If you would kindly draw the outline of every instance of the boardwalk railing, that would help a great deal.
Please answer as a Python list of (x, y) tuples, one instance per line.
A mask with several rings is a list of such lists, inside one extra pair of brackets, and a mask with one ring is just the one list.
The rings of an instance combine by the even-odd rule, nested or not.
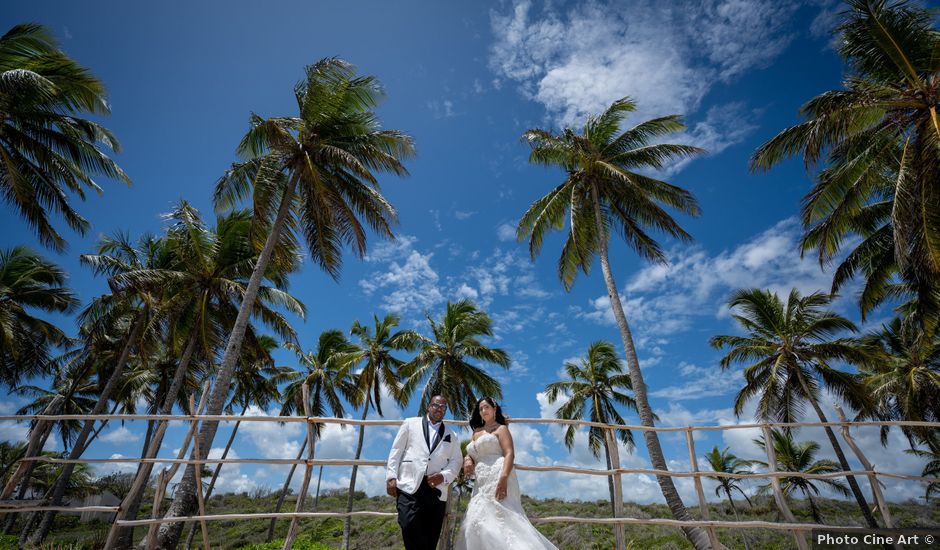
[[(399, 426), (402, 420), (362, 420), (327, 417), (240, 416), (193, 414), (178, 415), (118, 414), (84, 415), (40, 415), (0, 416), (0, 421), (34, 421), (29, 449), (0, 495), (0, 513), (17, 513), (55, 511), (117, 513), (105, 549), (111, 550), (121, 527), (148, 526), (147, 547), (154, 548), (158, 525), (175, 522), (199, 522), (204, 549), (209, 550), (207, 522), (280, 518), (292, 520), (283, 549), (290, 550), (298, 532), (300, 519), (339, 517), (395, 517), (395, 513), (370, 511), (338, 512), (303, 512), (312, 470), (316, 466), (338, 466), (385, 467), (385, 460), (316, 459), (309, 444), (307, 458), (205, 458), (198, 447), (197, 431), (199, 422), (268, 422), (305, 424), (309, 438), (316, 424), (337, 424), (359, 426)], [(558, 516), (530, 518), (535, 523), (558, 522), (610, 525), (614, 530), (618, 550), (625, 549), (624, 525), (653, 525), (676, 527), (696, 527), (705, 530), (714, 549), (722, 548), (717, 535), (717, 529), (764, 529), (791, 532), (798, 549), (808, 549), (806, 533), (818, 529), (837, 529), (841, 532), (872, 532), (869, 528), (797, 522), (781, 489), (780, 478), (829, 479), (850, 476), (866, 477), (885, 528), (893, 528), (892, 519), (878, 480), (884, 478), (921, 482), (936, 482), (937, 478), (916, 476), (875, 470), (851, 436), (850, 428), (896, 426), (940, 429), (940, 423), (905, 421), (850, 422), (839, 409), (840, 422), (763, 423), (705, 426), (661, 427), (603, 424), (585, 421), (538, 418), (513, 419), (511, 424), (555, 424), (603, 428), (609, 444), (611, 469), (594, 469), (560, 465), (542, 466), (515, 464), (518, 471), (557, 472), (614, 478), (614, 518)], [(181, 464), (220, 464), (304, 465), (304, 478), (293, 512), (229, 514), (206, 514), (201, 484), (197, 483), (198, 515), (166, 518), (161, 513), (167, 485)], [(772, 444), (765, 445), (768, 471), (740, 474), (699, 470), (693, 434), (699, 432), (756, 429), (762, 431), (766, 442), (772, 441), (770, 430), (777, 428), (828, 427), (838, 429), (864, 469), (820, 474), (780, 471)], [(171, 465), (157, 473), (152, 517), (130, 520), (123, 517), (127, 501), (118, 506), (51, 507), (42, 500), (10, 500), (11, 496), (31, 463), (67, 464), (158, 463)], [(89, 458), (71, 459), (42, 456), (36, 443), (55, 421), (91, 419), (102, 421), (155, 421), (165, 426), (168, 421), (189, 421), (190, 429), (176, 458)], [(624, 517), (621, 477), (630, 473), (693, 479), (701, 519), (684, 521), (672, 519)], [(703, 478), (769, 479), (776, 505), (784, 521), (776, 522), (747, 520), (737, 521), (711, 520), (702, 483)], [(621, 468), (615, 430), (630, 430), (684, 433), (690, 465), (689, 471), (668, 471), (645, 468)], [(197, 406), (190, 402), (190, 411), (201, 412), (204, 402)], [(448, 536), (442, 536), (440, 549), (446, 547)], [(448, 421), (451, 425), (466, 425), (466, 422)], [(451, 526), (454, 519), (450, 513), (446, 526)], [(189, 441), (195, 446), (190, 455)]]

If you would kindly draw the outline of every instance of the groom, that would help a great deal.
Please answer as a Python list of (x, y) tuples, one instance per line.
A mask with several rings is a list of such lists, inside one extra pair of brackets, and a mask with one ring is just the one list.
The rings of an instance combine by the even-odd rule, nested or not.
[(387, 463), (387, 494), (397, 498), (398, 521), (401, 527), (406, 550), (435, 550), (439, 538), (444, 518), (449, 484), (455, 479), (461, 465), (461, 448), (455, 432), (444, 425), (443, 419), (448, 404), (443, 396), (437, 395), (432, 398), (425, 416), (405, 419), (393, 442)]

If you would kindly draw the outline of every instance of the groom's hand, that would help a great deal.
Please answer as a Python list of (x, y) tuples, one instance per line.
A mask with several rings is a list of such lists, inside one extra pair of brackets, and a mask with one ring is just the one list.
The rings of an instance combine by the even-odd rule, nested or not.
[(387, 494), (392, 497), (397, 497), (397, 482), (395, 479), (387, 480)]
[(433, 488), (437, 488), (444, 481), (444, 477), (442, 473), (437, 473), (426, 477), (427, 482), (429, 486)]

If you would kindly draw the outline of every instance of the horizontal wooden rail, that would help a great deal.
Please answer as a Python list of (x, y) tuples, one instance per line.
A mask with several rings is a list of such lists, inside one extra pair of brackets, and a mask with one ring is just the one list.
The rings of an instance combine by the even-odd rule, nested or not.
[[(780, 478), (829, 479), (851, 476), (868, 476), (876, 485), (878, 477), (921, 482), (935, 482), (937, 478), (876, 471), (866, 463), (867, 469), (816, 474), (778, 471), (744, 473), (740, 474), (708, 471), (668, 471), (645, 468), (594, 469), (563, 465), (541, 466), (514, 465), (520, 471), (565, 473), (598, 476), (643, 475), (699, 479), (703, 478), (770, 479), (775, 485)], [(311, 431), (313, 424), (332, 424), (358, 426), (399, 426), (404, 420), (362, 420), (330, 417), (250, 415), (155, 415), (151, 414), (41, 415), (1, 415), (0, 421), (18, 421), (107, 420), (130, 421), (139, 420), (181, 422), (269, 422), (303, 424)], [(800, 534), (815, 529), (836, 529), (846, 532), (870, 532), (869, 528), (797, 523), (792, 516), (782, 523), (755, 520), (723, 521), (705, 519), (684, 521), (664, 518), (601, 518), (558, 516), (530, 518), (533, 523), (584, 523), (616, 526), (655, 525), (680, 528), (695, 527), (706, 529), (766, 529), (794, 532), (798, 543), (805, 542)], [(550, 424), (602, 428), (608, 430), (631, 430), (661, 432), (686, 432), (691, 441), (691, 432), (759, 429), (767, 435), (772, 428), (832, 427), (837, 428), (898, 426), (940, 428), (940, 423), (912, 421), (846, 421), (834, 422), (760, 423), (702, 426), (663, 426), (611, 425), (587, 421), (544, 418), (512, 418), (512, 424)], [(193, 460), (180, 456), (176, 458), (81, 458), (72, 460), (47, 456), (25, 457), (20, 462), (40, 462), (56, 464), (148, 463), (185, 464), (221, 464), (304, 465), (309, 469), (315, 466), (347, 466), (386, 467), (386, 460), (321, 459), (237, 458)], [(208, 515), (200, 509), (200, 515), (168, 518), (161, 517), (130, 520), (117, 519), (114, 523), (120, 526), (154, 526), (167, 523), (249, 520), (280, 518), (302, 519), (307, 518), (381, 517), (394, 518), (397, 514), (393, 512), (360, 511), (348, 512), (269, 512)], [(81, 512), (120, 512), (120, 506), (49, 507), (36, 500), (10, 501), (0, 501), (0, 513), (16, 513), (40, 511)], [(453, 426), (465, 426), (468, 422), (447, 420)]]
[[(936, 481), (936, 478), (917, 476), (870, 470), (855, 470), (816, 474), (783, 471), (742, 474), (708, 471), (689, 472), (638, 468), (594, 469), (561, 465), (547, 466), (532, 466), (515, 463), (514, 468), (524, 471), (543, 472), (555, 472), (601, 476), (609, 476), (619, 474), (635, 474), (689, 478), (725, 478), (742, 479), (783, 478), (792, 477), (808, 479), (829, 479), (850, 476), (861, 476), (872, 475), (910, 481)], [(133, 457), (67, 459), (44, 456), (22, 458), (24, 462), (38, 462), (60, 464), (70, 463), (81, 464), (124, 463), (210, 464), (302, 465), (321, 466), (352, 466), (385, 467), (387, 463), (383, 460), (353, 459), (286, 459), (264, 458), (210, 458), (197, 460), (191, 459), (165, 458), (142, 459)]]
[[(93, 415), (69, 414), (67, 415), (0, 415), (0, 421), (44, 420), (49, 421), (74, 420), (117, 420), (121, 421), (148, 420), (190, 422), (194, 420), (203, 421), (234, 422), (262, 422), (336, 424), (360, 426), (398, 426), (405, 420), (364, 420), (348, 418), (257, 415), (167, 415), (145, 414), (103, 414)], [(940, 428), (940, 422), (908, 421), (873, 421), (819, 422), (763, 423), (693, 426), (654, 426), (606, 424), (581, 420), (573, 420), (546, 418), (512, 418), (510, 423), (531, 424), (559, 424), (622, 430), (631, 430), (663, 432), (706, 431), (718, 431), (744, 429), (802, 427), (872, 427), (895, 426)], [(447, 424), (464, 426), (469, 424), (465, 421), (446, 419)]]
[[(809, 523), (781, 523), (753, 520), (731, 521), (713, 520), (709, 521), (697, 520), (684, 521), (662, 518), (600, 518), (561, 516), (550, 516), (546, 517), (529, 517), (531, 523), (582, 523), (612, 525), (616, 524), (631, 525), (658, 525), (674, 527), (689, 527), (741, 529), (768, 529), (790, 531), (810, 531), (820, 529), (837, 529), (841, 532), (871, 532), (870, 528), (857, 526), (847, 527)], [(227, 514), (185, 516), (170, 518), (142, 519), (138, 520), (122, 520), (115, 522), (122, 526), (139, 526), (168, 523), (207, 521), (220, 521), (301, 518), (387, 517), (392, 518), (398, 517), (396, 512), (356, 511), (348, 513), (340, 512), (298, 512)]]

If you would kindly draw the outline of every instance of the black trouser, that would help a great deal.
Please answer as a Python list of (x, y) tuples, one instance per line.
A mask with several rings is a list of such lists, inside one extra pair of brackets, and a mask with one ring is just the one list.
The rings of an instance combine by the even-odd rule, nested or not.
[(406, 550), (434, 550), (437, 546), (441, 531), (445, 514), (446, 502), (439, 499), (441, 492), (437, 489), (430, 487), (425, 478), (414, 494), (407, 494), (399, 489), (397, 500), (398, 522), (401, 527), (404, 543)]

